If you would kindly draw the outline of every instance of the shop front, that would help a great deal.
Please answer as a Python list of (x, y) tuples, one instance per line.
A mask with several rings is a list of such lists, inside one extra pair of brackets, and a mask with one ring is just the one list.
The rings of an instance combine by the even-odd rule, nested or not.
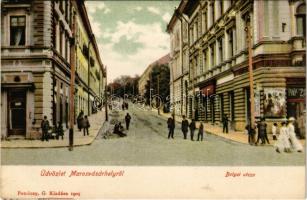
[(296, 120), (296, 131), (298, 136), (304, 137), (305, 135), (305, 128), (306, 120), (305, 122), (306, 112), (306, 96), (305, 79), (288, 79), (287, 82), (287, 117), (294, 117)]
[(201, 88), (200, 90), (202, 95), (202, 106), (204, 109), (204, 120), (207, 122), (215, 123), (215, 103), (216, 99), (215, 90), (215, 84), (211, 84)]
[(34, 120), (33, 105), (34, 96), (33, 95), (34, 85), (29, 74), (12, 74), (8, 75), (2, 75), (1, 96), (1, 102), (2, 100), (1, 109), (1, 113), (2, 121), (1, 119), (2, 133), (2, 137), (6, 138), (9, 137), (28, 137), (30, 132), (33, 120)]

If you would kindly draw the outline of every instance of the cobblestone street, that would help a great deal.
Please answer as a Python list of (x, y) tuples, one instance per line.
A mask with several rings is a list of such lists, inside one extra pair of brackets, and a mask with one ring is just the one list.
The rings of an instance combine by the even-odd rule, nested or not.
[[(145, 166), (149, 165), (158, 166), (213, 166), (217, 165), (228, 166), (261, 166), (265, 165), (272, 166), (291, 166), (304, 165), (304, 161), (305, 153), (283, 153), (279, 154), (275, 152), (273, 146), (252, 146), (233, 141), (213, 135), (205, 134), (203, 142), (184, 140), (180, 129), (180, 124), (176, 123), (175, 135), (175, 139), (167, 139), (166, 121), (153, 112), (145, 111), (138, 108), (130, 108), (129, 112), (132, 118), (130, 131), (126, 131), (128, 137), (120, 138), (113, 137), (109, 139), (103, 139), (102, 128), (100, 133), (92, 144), (83, 146), (77, 147), (71, 152), (66, 148), (23, 149), (25, 148), (11, 149), (2, 149), (2, 163), (5, 165), (114, 165)], [(119, 111), (119, 117), (123, 123), (124, 114), (128, 111)]]

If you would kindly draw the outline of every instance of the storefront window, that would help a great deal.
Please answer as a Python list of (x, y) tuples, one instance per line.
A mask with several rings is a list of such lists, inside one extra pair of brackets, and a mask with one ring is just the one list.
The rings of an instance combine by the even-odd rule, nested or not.
[(302, 5), (298, 6), (296, 15), (297, 27), (297, 34), (306, 37), (306, 8), (305, 4), (300, 4)]

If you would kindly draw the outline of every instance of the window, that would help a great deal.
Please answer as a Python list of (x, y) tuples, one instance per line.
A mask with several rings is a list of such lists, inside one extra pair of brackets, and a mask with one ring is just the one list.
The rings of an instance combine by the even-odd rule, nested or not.
[(224, 8), (223, 4), (223, 0), (221, 0), (219, 1), (220, 5), (220, 15), (222, 16)]
[(220, 37), (218, 41), (219, 47), (218, 45), (219, 51), (219, 63), (222, 63), (224, 59), (223, 52), (223, 37)]
[(230, 108), (229, 106), (230, 116), (230, 120), (233, 121), (234, 121), (235, 115), (235, 111), (234, 96), (234, 91), (230, 91), (232, 92), (229, 92), (229, 102)]
[(233, 35), (233, 29), (229, 29), (228, 34), (229, 42), (228, 40), (229, 44), (229, 58), (233, 57), (234, 47), (234, 45), (233, 38), (234, 40)]
[(286, 23), (282, 23), (282, 32), (285, 32), (286, 28)]
[(61, 25), (60, 27), (59, 40), (60, 38), (59, 45), (60, 55), (64, 55), (62, 54), (63, 50), (63, 29)]
[(203, 53), (203, 68), (206, 73), (207, 70), (207, 53), (206, 55), (207, 51), (208, 50), (204, 50)]
[(212, 24), (210, 25), (213, 25), (215, 21), (215, 5), (214, 7), (215, 2), (212, 2), (210, 6), (211, 6), (211, 10), (212, 20)]
[(212, 69), (215, 65), (215, 47), (214, 43), (210, 45), (211, 57), (210, 56), (211, 62), (211, 67)]
[(302, 4), (297, 8), (296, 13), (297, 29), (297, 35), (300, 35), (306, 37), (306, 5), (304, 4)]
[(203, 33), (205, 33), (206, 32), (208, 28), (207, 23), (208, 25), (207, 20), (207, 12), (204, 12), (203, 15), (203, 19), (202, 17), (203, 23)]
[(68, 13), (69, 15), (68, 10), (68, 2), (69, 1), (65, 0), (65, 18), (67, 22), (68, 20)]
[(20, 46), (25, 45), (25, 27), (26, 17), (24, 16), (12, 16), (10, 19), (10, 45), (15, 46)]

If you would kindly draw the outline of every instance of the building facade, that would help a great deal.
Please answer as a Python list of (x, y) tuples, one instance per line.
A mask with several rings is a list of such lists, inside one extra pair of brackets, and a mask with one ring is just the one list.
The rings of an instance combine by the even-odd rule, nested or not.
[[(12, 137), (31, 138), (41, 138), (40, 122), (46, 115), (52, 127), (60, 121), (65, 129), (69, 127), (69, 120), (70, 114), (77, 113), (69, 111), (70, 76), (71, 64), (76, 61), (71, 59), (71, 48), (75, 48), (72, 27), (74, 16), (81, 16), (82, 26), (87, 27), (86, 31), (91, 31), (83, 1), (76, 2), (71, 0), (59, 1), (20, 0), (16, 1), (1, 1), (1, 8), (1, 99), (1, 128), (2, 138)], [(97, 69), (100, 74), (103, 74), (103, 67), (99, 57), (99, 53), (97, 49), (93, 48), (92, 58), (98, 60), (91, 69), (95, 72)], [(97, 79), (93, 79), (93, 95), (99, 95), (97, 88), (101, 84)], [(77, 77), (82, 77), (81, 72), (77, 71)], [(93, 37), (92, 43), (96, 43)], [(79, 99), (75, 98), (76, 103)]]
[(140, 77), (139, 81), (138, 82), (138, 87), (139, 95), (144, 96), (146, 91), (145, 85), (146, 86), (148, 80), (150, 80), (150, 75), (154, 66), (159, 65), (168, 65), (170, 60), (170, 56), (171, 55), (167, 54), (149, 65), (145, 70)]
[[(223, 0), (209, 1), (182, 1), (172, 17), (185, 20), (188, 24), (189, 74), (188, 91), (188, 117), (201, 121), (205, 121), (217, 125), (221, 123), (223, 115), (228, 115), (232, 129), (243, 130), (251, 116), (250, 107), (249, 73), (248, 68), (248, 48), (247, 26), (251, 31), (252, 57), (255, 97), (255, 114), (256, 118), (264, 117), (269, 125), (284, 118), (292, 116), (298, 119), (303, 117), (306, 109), (305, 101), (306, 29), (305, 0), (280, 1), (266, 0), (251, 0), (245, 1), (241, 0), (221, 1)], [(172, 37), (175, 31), (169, 31)], [(186, 93), (182, 89), (181, 94)], [(301, 131), (306, 127), (300, 127)], [(173, 23), (171, 19), (169, 26)], [(171, 67), (176, 68), (176, 64)]]
[(176, 115), (188, 115), (188, 105), (189, 69), (189, 48), (188, 27), (188, 23), (187, 19), (180, 15), (187, 2), (186, 1), (182, 1), (172, 17), (168, 26), (167, 27), (167, 31), (170, 35), (170, 50), (171, 48), (170, 57), (170, 68), (171, 78), (170, 82), (171, 110)]

